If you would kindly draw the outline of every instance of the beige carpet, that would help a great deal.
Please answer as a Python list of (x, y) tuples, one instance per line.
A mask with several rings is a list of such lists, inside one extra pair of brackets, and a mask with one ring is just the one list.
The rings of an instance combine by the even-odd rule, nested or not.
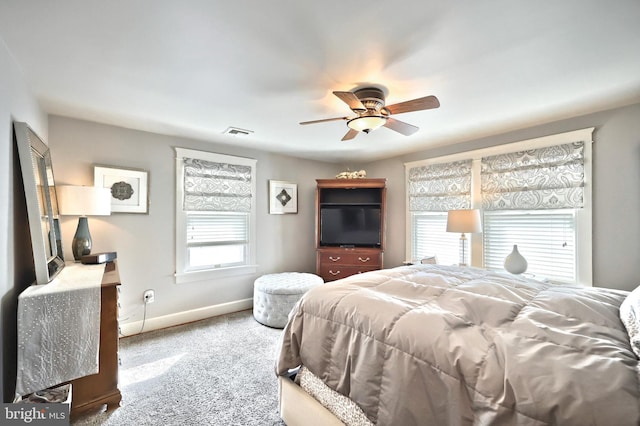
[(284, 425), (279, 416), (277, 406), (277, 381), (274, 371), (274, 364), (281, 331), (261, 325), (253, 319), (251, 309), (168, 329), (150, 332), (120, 340), (120, 388), (123, 398), (119, 408), (74, 420), (73, 425), (261, 425)]

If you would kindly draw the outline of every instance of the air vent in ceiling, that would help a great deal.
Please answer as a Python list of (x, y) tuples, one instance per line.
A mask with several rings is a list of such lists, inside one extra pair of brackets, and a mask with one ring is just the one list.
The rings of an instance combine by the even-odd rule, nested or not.
[(222, 133), (234, 136), (245, 136), (249, 135), (254, 132), (252, 131), (238, 128), (234, 127), (229, 127)]

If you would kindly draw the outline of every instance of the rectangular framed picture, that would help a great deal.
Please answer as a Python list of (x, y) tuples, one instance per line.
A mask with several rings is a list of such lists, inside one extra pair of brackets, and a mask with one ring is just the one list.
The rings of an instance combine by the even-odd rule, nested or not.
[(297, 213), (297, 184), (283, 181), (269, 180), (269, 214), (282, 214)]
[(134, 213), (148, 213), (148, 172), (143, 170), (127, 169), (104, 166), (94, 166), (94, 186), (108, 187), (111, 191), (111, 212)]

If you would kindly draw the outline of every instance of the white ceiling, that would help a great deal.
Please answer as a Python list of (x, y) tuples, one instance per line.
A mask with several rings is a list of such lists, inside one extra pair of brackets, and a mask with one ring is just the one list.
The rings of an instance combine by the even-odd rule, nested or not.
[[(485, 136), (640, 101), (640, 0), (564, 0), (560, 1), (468, 0), (441, 1), (435, 0), (326, 0), (322, 1), (280, 0), (0, 0), (0, 35), (47, 112), (143, 130), (277, 152), (308, 158), (343, 163), (368, 161)], [(441, 108), (393, 116), (421, 128), (417, 133), (407, 138), (384, 127), (348, 142), (339, 141), (348, 129), (343, 120), (300, 127), (302, 121), (349, 115), (352, 111), (331, 92), (351, 90), (371, 83), (387, 91), (387, 105), (432, 94), (440, 99)], [(255, 132), (246, 137), (223, 135), (229, 125)]]

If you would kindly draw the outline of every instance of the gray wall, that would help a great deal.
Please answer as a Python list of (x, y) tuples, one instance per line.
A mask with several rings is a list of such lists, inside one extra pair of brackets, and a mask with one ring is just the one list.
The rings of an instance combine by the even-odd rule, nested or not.
[[(156, 289), (156, 302), (149, 306), (148, 316), (152, 318), (251, 297), (254, 275), (200, 283), (174, 285), (174, 211), (175, 195), (173, 146), (251, 157), (258, 159), (258, 252), (259, 274), (289, 270), (315, 271), (314, 236), (314, 191), (316, 178), (331, 178), (344, 167), (213, 143), (165, 136), (59, 117), (51, 117), (48, 123), (11, 56), (0, 40), (0, 207), (0, 317), (2, 321), (0, 345), (0, 374), (3, 401), (12, 400), (15, 380), (16, 316), (17, 296), (33, 279), (24, 196), (11, 126), (12, 120), (26, 121), (52, 148), (55, 175), (58, 183), (89, 185), (93, 183), (93, 164), (100, 164), (144, 169), (150, 172), (150, 210), (148, 215), (122, 214), (89, 219), (95, 251), (117, 251), (123, 284), (122, 289), (123, 316), (127, 322), (139, 321), (142, 315), (141, 293), (148, 288)], [(405, 207), (404, 162), (433, 157), (588, 127), (595, 127), (594, 163), (593, 262), (595, 285), (629, 290), (640, 284), (640, 224), (637, 213), (640, 209), (640, 198), (637, 188), (640, 179), (640, 104), (558, 122), (492, 137), (466, 141), (450, 147), (433, 149), (359, 166), (350, 166), (353, 171), (364, 167), (369, 177), (386, 177), (388, 184), (387, 245), (385, 267), (398, 266), (405, 258)], [(269, 215), (266, 194), (269, 179), (286, 180), (298, 183), (299, 211), (297, 215)], [(77, 218), (63, 218), (62, 225), (67, 258)]]
[(640, 181), (640, 103), (626, 107), (547, 124), (491, 137), (468, 141), (453, 146), (437, 148), (363, 165), (369, 175), (384, 176), (388, 181), (387, 249), (385, 255), (385, 267), (399, 265), (405, 258), (405, 200), (404, 163), (533, 138), (595, 126), (593, 152), (593, 278), (594, 286), (631, 290), (640, 284), (640, 219), (638, 215), (640, 208), (640, 192), (638, 188)]
[(2, 401), (7, 402), (12, 400), (15, 387), (16, 357), (16, 323), (17, 295), (25, 288), (32, 283), (35, 277), (30, 248), (30, 240), (23, 189), (16, 147), (13, 141), (12, 120), (28, 122), (34, 131), (45, 141), (47, 137), (47, 124), (46, 115), (42, 112), (21, 75), (21, 71), (0, 38), (0, 302), (0, 379), (2, 383)]
[[(141, 321), (143, 313), (142, 295), (145, 289), (155, 289), (155, 303), (148, 305), (147, 319), (175, 314), (249, 298), (253, 296), (253, 281), (260, 274), (287, 271), (315, 272), (314, 207), (315, 179), (333, 177), (338, 167), (332, 164), (305, 160), (208, 142), (173, 137), (55, 116), (49, 118), (50, 142), (54, 172), (57, 184), (93, 185), (93, 164), (142, 169), (149, 171), (149, 215), (116, 213), (110, 216), (88, 218), (93, 242), (93, 252), (117, 251), (119, 268), (122, 282), (121, 297), (123, 323)], [(175, 269), (175, 146), (253, 158), (257, 159), (257, 258), (259, 269), (256, 275), (227, 278), (214, 281), (183, 284), (175, 284), (173, 276)], [(298, 184), (298, 214), (268, 215), (267, 191), (269, 179), (290, 181)], [(65, 258), (72, 258), (70, 248), (77, 221), (76, 217), (63, 217), (61, 221)]]

